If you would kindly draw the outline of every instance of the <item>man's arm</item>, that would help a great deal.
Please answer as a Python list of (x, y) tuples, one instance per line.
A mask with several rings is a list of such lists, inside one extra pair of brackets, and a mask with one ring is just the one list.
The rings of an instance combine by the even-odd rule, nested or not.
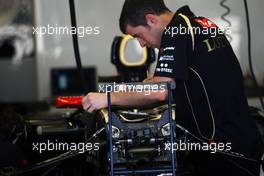
[[(167, 98), (167, 90), (159, 91), (161, 90), (154, 92), (117, 92), (111, 93), (111, 101), (112, 105), (129, 106), (142, 106), (152, 104), (158, 102), (165, 101)], [(82, 101), (83, 109), (89, 112), (92, 112), (107, 107), (107, 97), (106, 93), (88, 93), (83, 99)], [(145, 80), (144, 82), (165, 82), (170, 81), (174, 82), (174, 79), (166, 77), (153, 77)]]

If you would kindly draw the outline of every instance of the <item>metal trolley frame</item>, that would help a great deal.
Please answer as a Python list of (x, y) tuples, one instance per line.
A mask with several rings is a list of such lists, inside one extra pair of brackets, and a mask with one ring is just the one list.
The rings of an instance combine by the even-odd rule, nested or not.
[[(109, 121), (107, 126), (109, 130), (108, 131), (108, 136), (107, 134), (108, 140), (108, 159), (110, 171), (109, 175), (114, 176), (114, 175), (143, 174), (155, 174), (168, 173), (172, 173), (173, 176), (176, 176), (177, 165), (176, 152), (173, 150), (171, 150), (171, 165), (165, 167), (153, 169), (154, 168), (146, 168), (142, 169), (130, 170), (119, 169), (114, 167), (113, 150), (112, 126), (112, 121), (111, 98), (111, 91), (107, 90), (107, 94), (108, 110)], [(173, 83), (171, 82), (165, 82), (168, 93), (168, 97), (167, 101), (168, 107), (169, 122), (170, 126), (170, 142), (172, 145), (175, 141), (174, 140), (176, 137), (176, 131), (174, 127), (176, 125), (173, 123), (172, 110), (172, 106), (173, 94), (172, 92), (175, 87)], [(130, 84), (138, 85), (139, 83), (129, 83)], [(155, 83), (158, 84), (165, 84), (161, 82), (162, 83)], [(145, 83), (141, 83), (139, 84), (147, 84)]]

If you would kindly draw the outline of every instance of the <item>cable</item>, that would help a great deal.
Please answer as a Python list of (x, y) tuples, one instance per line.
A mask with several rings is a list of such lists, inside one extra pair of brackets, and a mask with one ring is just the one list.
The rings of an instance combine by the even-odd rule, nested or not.
[[(250, 158), (245, 157), (243, 154), (233, 152), (229, 152), (220, 150), (216, 150), (216, 154), (217, 153), (227, 156), (240, 159), (245, 160), (258, 164), (263, 165), (264, 161), (262, 160), (258, 160)], [(182, 126), (178, 124), (176, 124), (176, 127), (183, 131), (184, 131), (184, 133), (189, 135), (198, 141), (202, 143), (207, 143), (207, 142), (200, 138), (190, 132), (185, 128)], [(229, 159), (226, 160), (234, 164), (242, 170), (247, 173), (251, 175), (255, 176), (254, 174), (249, 171), (249, 170), (237, 163)]]
[(46, 176), (53, 170), (60, 165), (58, 164), (50, 168), (43, 174), (40, 176)]
[(136, 123), (137, 122), (141, 122), (145, 120), (146, 120), (146, 118), (142, 118), (130, 120), (126, 118), (121, 114), (118, 115), (126, 122)]
[(210, 138), (205, 137), (205, 135), (203, 135), (200, 129), (196, 116), (194, 112), (194, 109), (192, 105), (188, 91), (185, 83), (184, 81), (184, 86), (188, 102), (190, 106), (192, 115), (194, 119), (197, 129), (198, 133), (205, 139), (209, 141), (212, 141), (215, 135), (215, 131), (216, 131), (215, 127), (215, 123), (214, 116), (212, 110), (211, 105), (206, 88), (202, 79), (198, 72), (193, 69), (194, 68), (189, 67), (189, 69), (195, 73), (199, 79), (202, 85), (204, 92), (206, 96), (207, 104), (208, 102), (208, 107), (210, 112), (210, 116), (212, 121), (212, 126), (213, 130), (212, 134)]
[[(82, 92), (85, 93), (86, 91), (87, 86), (86, 85), (84, 73), (82, 66), (80, 53), (79, 48), (78, 38), (77, 34), (79, 33), (72, 33), (73, 46), (75, 57), (76, 62), (78, 71), (79, 74), (82, 87)], [(74, 0), (69, 0), (70, 10), (71, 23), (71, 27), (77, 30), (77, 24), (75, 8)]]
[[(255, 88), (258, 90), (260, 90), (259, 86), (256, 79), (256, 75), (255, 77), (252, 61), (251, 46), (251, 32), (250, 21), (248, 9), (247, 0), (244, 0), (245, 12), (247, 25), (248, 33), (248, 53), (249, 67), (251, 74), (254, 84)], [(264, 104), (262, 95), (258, 95), (263, 111), (264, 109)]]
[[(36, 165), (24, 170), (21, 170), (15, 173), (9, 174), (12, 175), (19, 175), (31, 172), (32, 171), (37, 170), (50, 165), (56, 163), (58, 163), (71, 158), (91, 151), (87, 150), (82, 153), (79, 153), (79, 151), (68, 151), (55, 157), (51, 158), (41, 162), (37, 163)], [(101, 132), (105, 130), (105, 127), (103, 127), (95, 132), (90, 138), (85, 141), (85, 143), (87, 143), (92, 140), (92, 139), (97, 137)]]
[[(228, 16), (230, 14), (231, 10), (226, 4), (223, 4), (228, 0), (223, 0), (220, 2), (220, 6), (221, 6), (227, 10), (222, 16), (221, 14), (221, 19), (227, 23), (228, 23), (228, 27), (231, 28), (232, 27), (232, 23), (225, 17)], [(231, 43), (233, 39), (231, 35), (227, 34), (226, 33), (227, 38), (228, 38), (230, 43)]]
[(252, 176), (258, 176), (256, 175), (244, 167), (243, 167), (237, 163), (229, 159), (228, 160), (228, 161), (236, 166), (245, 172)]

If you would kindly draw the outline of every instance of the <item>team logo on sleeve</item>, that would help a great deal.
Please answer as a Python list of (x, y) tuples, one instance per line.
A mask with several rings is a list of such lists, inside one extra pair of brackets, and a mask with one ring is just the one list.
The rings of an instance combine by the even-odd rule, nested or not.
[(174, 55), (162, 55), (161, 57), (160, 55), (159, 61), (174, 61), (175, 59), (174, 60)]
[(217, 25), (208, 19), (206, 18), (201, 19), (197, 18), (194, 20), (202, 26), (202, 27), (207, 28), (216, 28), (217, 26)]

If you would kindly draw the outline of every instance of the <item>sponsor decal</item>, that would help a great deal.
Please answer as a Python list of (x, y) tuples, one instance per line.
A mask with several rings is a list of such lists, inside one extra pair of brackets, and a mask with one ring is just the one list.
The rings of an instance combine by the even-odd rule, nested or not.
[(167, 47), (163, 49), (163, 51), (170, 50), (175, 50), (175, 47)]
[(160, 57), (159, 60), (160, 61), (174, 61), (174, 56), (172, 55), (164, 55)]
[(217, 26), (217, 25), (208, 19), (206, 18), (201, 19), (197, 18), (194, 20), (202, 26), (202, 27), (209, 28), (216, 28)]
[[(161, 67), (163, 68), (156, 68), (156, 71), (159, 72), (172, 73), (173, 71), (173, 69), (167, 68)], [(165, 65), (164, 64), (164, 66), (165, 66)]]

